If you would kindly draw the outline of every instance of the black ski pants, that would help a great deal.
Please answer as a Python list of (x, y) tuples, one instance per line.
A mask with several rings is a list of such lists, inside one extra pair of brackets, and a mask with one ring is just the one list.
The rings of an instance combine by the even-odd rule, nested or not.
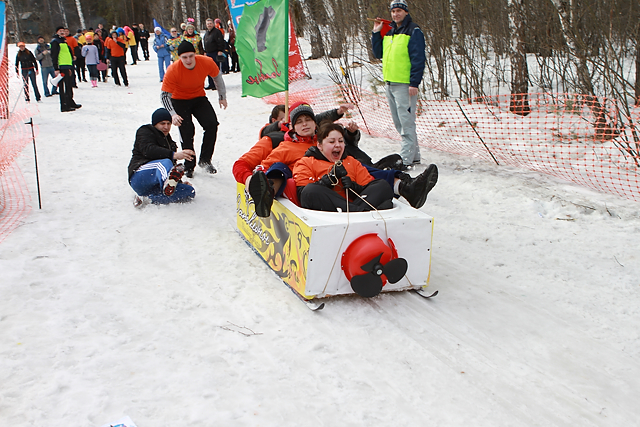
[[(204, 130), (202, 143), (200, 151), (199, 163), (210, 163), (212, 158), (217, 137), (218, 122), (216, 114), (207, 97), (198, 97), (191, 99), (184, 100), (176, 99), (172, 99), (173, 106), (177, 114), (182, 117), (183, 121), (179, 129), (182, 141), (182, 149), (189, 149), (194, 150), (194, 141), (195, 127), (192, 118), (194, 116)], [(195, 159), (191, 161), (185, 161), (185, 170), (193, 170), (195, 167)]]
[[(359, 197), (352, 194), (350, 189), (351, 198), (353, 201), (349, 202), (349, 212), (359, 212), (372, 211), (374, 206), (377, 209), (389, 209), (393, 207), (392, 201), (393, 195), (393, 191), (387, 182), (383, 180), (376, 179), (365, 186)], [(300, 193), (300, 202), (302, 207), (309, 209), (330, 212), (336, 212), (339, 207), (343, 212), (347, 212), (347, 203), (346, 199), (332, 189), (318, 183), (312, 183), (305, 186)]]

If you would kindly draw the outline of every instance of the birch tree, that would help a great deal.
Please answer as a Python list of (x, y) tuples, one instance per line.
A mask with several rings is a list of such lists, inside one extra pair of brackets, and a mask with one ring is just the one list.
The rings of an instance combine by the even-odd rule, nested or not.
[(66, 11), (64, 7), (63, 0), (57, 0), (58, 2), (58, 4), (65, 28), (68, 28), (68, 23), (66, 13)]
[(188, 14), (187, 13), (186, 0), (180, 0), (181, 4), (182, 16), (182, 21), (183, 23), (187, 23)]
[(82, 10), (81, 4), (80, 0), (75, 0), (76, 5), (78, 13), (80, 24), (80, 25), (82, 29), (86, 29), (87, 28)]

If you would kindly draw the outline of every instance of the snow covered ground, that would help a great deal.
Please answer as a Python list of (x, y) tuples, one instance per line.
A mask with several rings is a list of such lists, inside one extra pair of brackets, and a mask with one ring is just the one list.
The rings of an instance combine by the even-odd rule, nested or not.
[[(100, 426), (127, 414), (140, 426), (639, 426), (640, 356), (640, 204), (538, 174), (424, 149), (421, 158), (438, 164), (441, 178), (422, 210), (435, 217), (431, 286), (441, 294), (429, 302), (410, 292), (386, 294), (367, 300), (357, 297), (333, 297), (322, 312), (310, 312), (246, 245), (235, 230), (235, 184), (230, 167), (254, 142), (272, 107), (255, 98), (241, 98), (240, 74), (226, 75), (229, 109), (219, 110), (215, 92), (208, 92), (221, 123), (213, 161), (220, 173), (208, 177), (198, 170), (192, 181), (198, 193), (193, 204), (134, 209), (126, 171), (136, 130), (160, 106), (157, 67), (153, 60), (128, 67), (129, 89), (101, 83), (96, 90), (81, 82), (74, 99), (84, 107), (72, 113), (59, 113), (58, 97), (46, 98), (39, 106), (37, 146), (43, 209), (38, 211), (32, 146), (17, 160), (30, 187), (33, 209), (28, 219), (0, 244), (0, 426)], [(362, 146), (375, 159), (398, 150), (398, 142), (365, 137)], [(316, 81), (324, 79), (322, 61), (308, 62)]]

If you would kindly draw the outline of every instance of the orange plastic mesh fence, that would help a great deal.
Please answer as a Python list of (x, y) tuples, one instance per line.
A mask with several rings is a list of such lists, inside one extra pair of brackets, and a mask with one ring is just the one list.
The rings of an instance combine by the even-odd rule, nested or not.
[(30, 211), (30, 195), (21, 171), (15, 163), (15, 159), (32, 139), (32, 130), (30, 125), (26, 124), (37, 112), (35, 105), (25, 103), (22, 81), (16, 78), (9, 79), (8, 66), (13, 67), (4, 56), (0, 65), (0, 243), (20, 224)]
[[(582, 95), (555, 93), (532, 93), (521, 95), (503, 95), (463, 100), (419, 101), (416, 123), (419, 144), (425, 147), (482, 159), (502, 165), (518, 166), (556, 176), (594, 189), (619, 195), (631, 200), (640, 201), (640, 129), (637, 124), (640, 119), (640, 109), (634, 108), (629, 115), (623, 113), (614, 101)], [(374, 136), (399, 140), (400, 136), (394, 126), (385, 95), (347, 86), (334, 86), (322, 88), (311, 88), (307, 81), (290, 84), (289, 102), (306, 101), (313, 105), (315, 111), (325, 111), (345, 102), (357, 104), (342, 121), (354, 120), (362, 131)], [(284, 104), (284, 94), (277, 94), (263, 98), (268, 104)]]

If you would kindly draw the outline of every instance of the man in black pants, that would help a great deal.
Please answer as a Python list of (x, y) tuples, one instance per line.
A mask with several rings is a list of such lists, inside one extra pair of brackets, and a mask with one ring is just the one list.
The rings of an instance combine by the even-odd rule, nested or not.
[[(217, 59), (219, 55), (222, 55), (225, 48), (225, 43), (224, 38), (220, 30), (214, 26), (214, 22), (210, 17), (206, 21), (207, 30), (204, 35), (203, 40), (203, 46), (206, 55), (214, 60), (220, 69), (220, 64)], [(215, 90), (216, 87), (212, 78), (208, 76), (208, 85), (205, 89)]]
[[(211, 58), (195, 54), (195, 47), (185, 39), (178, 47), (179, 60), (173, 63), (167, 70), (163, 80), (161, 98), (163, 105), (171, 114), (173, 124), (179, 127), (183, 150), (188, 149), (193, 150), (195, 128), (192, 120), (192, 116), (196, 118), (204, 130), (203, 140), (198, 163), (207, 173), (215, 174), (217, 171), (211, 162), (217, 136), (218, 121), (215, 112), (206, 95), (202, 83), (207, 76), (213, 77), (218, 91), (219, 105), (227, 109), (226, 88), (219, 69)], [(195, 159), (185, 161), (185, 173), (187, 177), (192, 178), (195, 167)]]
[(137, 26), (139, 27), (138, 31), (139, 43), (142, 50), (145, 61), (149, 61), (149, 59), (148, 40), (150, 36), (149, 32), (145, 29), (143, 24), (141, 23)]
[(61, 110), (63, 112), (74, 111), (82, 106), (73, 100), (73, 52), (67, 43), (65, 36), (65, 27), (59, 26), (56, 30), (54, 37), (51, 42), (51, 56), (56, 77), (62, 74), (63, 78), (58, 84)]

